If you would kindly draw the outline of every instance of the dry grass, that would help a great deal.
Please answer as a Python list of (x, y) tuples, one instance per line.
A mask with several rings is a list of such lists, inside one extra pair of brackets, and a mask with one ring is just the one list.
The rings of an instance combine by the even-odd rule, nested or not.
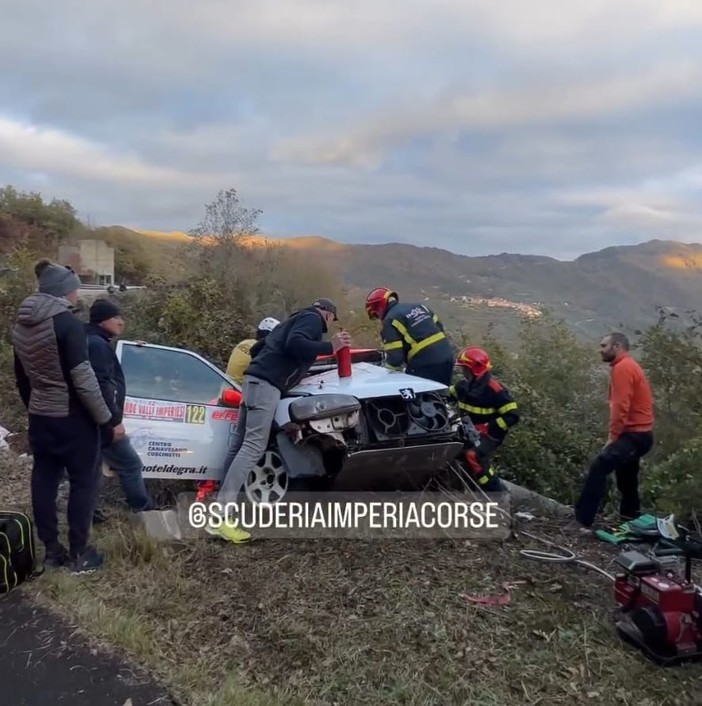
[[(619, 642), (610, 619), (610, 586), (606, 578), (578, 567), (553, 566), (524, 559), (517, 552), (529, 542), (513, 539), (500, 547), (449, 541), (414, 542), (268, 541), (237, 546), (207, 540), (185, 545), (160, 545), (133, 531), (118, 509), (112, 509), (109, 524), (96, 531), (99, 545), (107, 552), (108, 566), (100, 576), (77, 578), (59, 574), (47, 575), (29, 588), (38, 600), (69, 616), (92, 634), (123, 649), (173, 687), (184, 703), (200, 706), (284, 704), (475, 704), (480, 706), (582, 704), (645, 706), (702, 703), (702, 667), (694, 666), (665, 670), (655, 667)], [(463, 595), (501, 594), (503, 582), (524, 582), (514, 586), (509, 606), (483, 607), (468, 602)], [(614, 554), (606, 545), (589, 543), (581, 551), (605, 569)], [(9, 479), (17, 504), (26, 501), (26, 474), (14, 468)], [(535, 533), (557, 534), (557, 527), (540, 520)]]

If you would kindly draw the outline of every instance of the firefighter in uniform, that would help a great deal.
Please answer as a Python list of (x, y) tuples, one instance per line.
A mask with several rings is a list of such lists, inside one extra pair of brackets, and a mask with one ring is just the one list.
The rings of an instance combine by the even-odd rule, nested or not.
[(456, 359), (456, 366), (463, 371), (464, 378), (449, 388), (450, 399), (456, 403), (459, 410), (468, 420), (477, 433), (476, 443), (469, 443), (464, 453), (464, 458), (473, 477), (486, 492), (501, 492), (503, 488), (491, 464), (492, 456), (504, 441), (509, 430), (518, 423), (519, 417), (517, 405), (508, 389), (491, 374), (491, 362), (489, 356), (483, 349), (476, 347), (468, 347), (461, 350)]
[(454, 363), (454, 354), (443, 327), (435, 313), (424, 304), (400, 303), (397, 294), (384, 286), (372, 290), (366, 298), (365, 307), (368, 318), (382, 321), (381, 336), (386, 357), (386, 366), (390, 368), (400, 370), (404, 364), (406, 373), (435, 381), (450, 386)]

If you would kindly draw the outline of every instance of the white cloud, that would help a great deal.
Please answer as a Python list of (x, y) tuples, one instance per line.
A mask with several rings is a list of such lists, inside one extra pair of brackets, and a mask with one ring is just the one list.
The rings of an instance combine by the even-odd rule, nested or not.
[(293, 3), (282, 3), (277, 0), (242, 0), (235, 5), (225, 0), (205, 0), (196, 6), (186, 0), (154, 2), (145, 12), (147, 20), (154, 15), (160, 16), (164, 29), (176, 28), (196, 32), (213, 40), (242, 43), (246, 45), (290, 46), (304, 49), (311, 46), (334, 52), (359, 47), (371, 52), (378, 49), (373, 43), (395, 50), (423, 43), (438, 45), (443, 39), (460, 33), (467, 37), (485, 37), (519, 45), (538, 51), (549, 45), (561, 46), (582, 43), (592, 46), (615, 40), (621, 43), (664, 32), (702, 25), (702, 7), (694, 0), (594, 0), (587, 3), (564, 3), (560, 0), (499, 0), (358, 0), (352, 3), (341, 0), (298, 0)]
[(262, 226), (273, 234), (317, 233), (349, 240), (405, 240), (476, 253), (507, 251), (564, 253), (673, 232), (681, 238), (698, 236), (701, 148), (698, 117), (702, 101), (702, 1), (598, 0), (580, 4), (558, 0), (357, 0), (299, 0), (295, 3), (276, 0), (172, 0), (39, 3), (4, 3), (0, 28), (0, 64), (13, 67), (0, 75), (4, 114), (0, 113), (0, 181), (66, 198), (99, 221), (166, 229), (189, 229), (218, 189), (234, 186), (249, 206), (263, 209)]
[[(112, 184), (156, 185), (162, 187), (178, 186), (185, 187), (199, 176), (149, 164), (135, 154), (118, 154), (106, 147), (56, 129), (39, 127), (0, 117), (0, 160), (8, 167), (58, 176), (67, 176), (91, 181), (95, 180)], [(209, 175), (204, 175), (204, 179), (212, 179)]]
[(396, 106), (394, 110), (371, 120), (365, 125), (343, 137), (312, 137), (288, 140), (277, 146), (272, 154), (276, 158), (312, 162), (363, 165), (378, 164), (385, 150), (419, 135), (432, 134), (463, 129), (476, 131), (495, 132), (511, 127), (569, 121), (580, 122), (652, 105), (659, 106), (687, 97), (702, 97), (702, 63), (690, 61), (651, 67), (644, 71), (592, 80), (573, 81), (562, 75), (545, 83), (509, 89), (499, 88), (484, 92), (444, 96), (428, 104)]

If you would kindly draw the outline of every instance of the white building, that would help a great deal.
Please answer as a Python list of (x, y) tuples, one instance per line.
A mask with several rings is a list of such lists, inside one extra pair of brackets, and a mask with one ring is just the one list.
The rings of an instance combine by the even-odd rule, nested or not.
[(63, 245), (59, 247), (58, 258), (59, 263), (65, 265), (71, 265), (79, 276), (84, 284), (92, 284), (108, 286), (114, 284), (114, 249), (102, 240), (86, 239), (71, 245)]

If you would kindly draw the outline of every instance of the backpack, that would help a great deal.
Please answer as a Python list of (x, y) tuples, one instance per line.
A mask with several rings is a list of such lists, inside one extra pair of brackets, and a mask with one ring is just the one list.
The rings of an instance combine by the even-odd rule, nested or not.
[(28, 516), (20, 512), (12, 511), (0, 511), (0, 594), (5, 594), (25, 581), (37, 576), (36, 567), (34, 533), (33, 525)]

